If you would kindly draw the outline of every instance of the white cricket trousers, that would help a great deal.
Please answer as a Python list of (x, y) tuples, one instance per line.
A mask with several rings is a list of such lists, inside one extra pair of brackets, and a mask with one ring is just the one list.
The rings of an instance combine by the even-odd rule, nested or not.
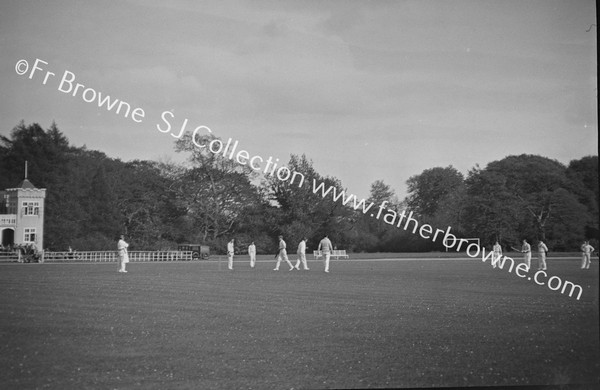
[(276, 265), (275, 270), (278, 270), (279, 269), (282, 258), (287, 262), (290, 267), (290, 268), (294, 268), (294, 267), (288, 258), (286, 249), (281, 249), (279, 252)]
[(298, 259), (296, 263), (296, 269), (299, 269), (300, 264), (302, 263), (304, 271), (309, 269), (307, 265), (306, 254), (302, 253), (298, 255)]
[(539, 259), (539, 269), (542, 270), (546, 270), (547, 266), (546, 265), (546, 253), (544, 252), (540, 252), (538, 253)]
[(591, 254), (583, 253), (582, 254), (582, 263), (581, 267), (582, 269), (589, 268), (591, 261)]
[(524, 261), (528, 267), (529, 270), (531, 267), (531, 259), (532, 257), (531, 252), (528, 252), (524, 254)]
[(323, 254), (325, 258), (324, 263), (325, 261), (325, 272), (329, 272), (329, 266), (331, 254), (330, 252), (324, 252)]

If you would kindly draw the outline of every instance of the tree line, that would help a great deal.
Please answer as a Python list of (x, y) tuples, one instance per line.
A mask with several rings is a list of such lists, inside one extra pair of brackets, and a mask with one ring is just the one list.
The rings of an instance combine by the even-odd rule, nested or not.
[[(36, 123), (27, 125), (22, 121), (6, 136), (0, 136), (0, 188), (13, 188), (22, 180), (24, 163), (28, 161), (30, 181), (39, 188), (47, 188), (45, 208), (45, 242), (47, 249), (112, 250), (119, 234), (125, 234), (135, 250), (175, 249), (180, 243), (198, 243), (210, 246), (213, 253), (223, 253), (230, 237), (236, 237), (241, 253), (254, 240), (258, 253), (274, 253), (278, 235), (282, 233), (290, 245), (308, 237), (307, 248), (314, 248), (326, 233), (338, 248), (353, 252), (408, 252), (445, 250), (442, 243), (425, 240), (420, 237), (315, 193), (310, 186), (299, 187), (272, 177), (265, 177), (248, 167), (196, 147), (188, 136), (175, 141), (174, 149), (189, 156), (186, 163), (135, 160), (126, 162), (108, 156), (102, 152), (72, 145), (54, 123), (46, 130)], [(378, 205), (388, 201), (386, 208), (398, 211), (409, 210), (422, 222), (444, 229), (450, 225), (457, 236), (479, 238), (483, 246), (489, 246), (498, 239), (504, 247), (515, 246), (524, 238), (530, 241), (544, 240), (551, 249), (557, 251), (577, 250), (584, 239), (590, 239), (597, 248), (599, 212), (598, 156), (588, 156), (571, 162), (566, 166), (555, 160), (535, 155), (518, 155), (491, 162), (484, 168), (475, 165), (465, 177), (452, 166), (428, 169), (407, 179), (407, 198), (399, 200), (392, 188), (381, 180), (372, 182), (368, 201)], [(344, 188), (340, 179), (317, 172), (308, 156), (291, 155), (287, 167), (303, 174), (308, 182), (317, 181), (343, 192)]]

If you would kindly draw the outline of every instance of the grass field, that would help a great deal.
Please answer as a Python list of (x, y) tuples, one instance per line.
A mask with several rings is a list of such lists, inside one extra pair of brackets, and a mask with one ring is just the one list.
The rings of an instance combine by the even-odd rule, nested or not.
[(583, 286), (584, 291), (580, 301), (473, 260), (404, 260), (332, 261), (331, 274), (324, 274), (321, 261), (309, 261), (309, 271), (273, 271), (274, 261), (260, 261), (252, 271), (246, 261), (237, 263), (233, 272), (217, 261), (168, 263), (129, 263), (129, 274), (118, 274), (114, 263), (74, 264), (0, 264), (0, 388), (107, 389), (210, 389), (373, 388), (518, 385), (554, 385), (576, 383), (595, 388), (599, 382), (600, 358), (597, 260), (589, 271), (580, 270), (578, 260), (558, 259), (549, 261), (549, 273)]

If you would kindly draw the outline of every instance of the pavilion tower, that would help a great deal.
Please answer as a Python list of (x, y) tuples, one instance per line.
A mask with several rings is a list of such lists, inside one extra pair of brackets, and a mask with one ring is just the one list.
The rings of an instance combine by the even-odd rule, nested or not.
[(33, 244), (40, 250), (44, 248), (43, 244), (44, 230), (44, 205), (46, 193), (46, 189), (40, 189), (35, 187), (27, 178), (27, 162), (26, 162), (24, 179), (16, 188), (10, 188), (0, 191), (0, 232), (1, 243), (5, 247), (11, 245), (20, 244), (22, 245)]

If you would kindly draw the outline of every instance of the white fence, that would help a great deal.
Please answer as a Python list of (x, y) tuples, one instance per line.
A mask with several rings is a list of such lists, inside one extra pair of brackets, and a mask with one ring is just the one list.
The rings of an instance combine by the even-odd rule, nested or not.
[[(39, 262), (118, 262), (118, 251), (96, 251), (58, 252), (44, 251), (40, 257)], [(170, 261), (189, 261), (193, 260), (193, 251), (132, 251), (128, 253), (130, 262), (147, 262)], [(28, 256), (22, 255), (18, 250), (17, 253), (11, 252), (4, 252), (0, 253), (0, 262), (27, 262), (32, 260)]]
[(7, 251), (0, 251), (0, 262), (14, 262), (19, 261), (20, 257), (20, 253)]

